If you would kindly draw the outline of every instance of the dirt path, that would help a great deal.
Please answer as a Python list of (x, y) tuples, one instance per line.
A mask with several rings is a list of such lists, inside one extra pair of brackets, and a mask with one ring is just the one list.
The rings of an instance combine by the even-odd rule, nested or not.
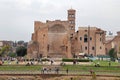
[[(8, 75), (0, 75), (0, 80), (92, 80), (94, 79), (92, 77), (93, 76), (87, 76), (83, 75), (85, 76), (81, 76), (75, 75), (76, 76), (66, 75), (52, 75), (48, 74), (50, 75), (10, 75), (12, 76)], [(113, 77), (107, 76), (97, 76), (95, 77), (97, 78), (93, 80), (116, 80), (120, 80), (120, 77), (115, 77), (111, 76)]]

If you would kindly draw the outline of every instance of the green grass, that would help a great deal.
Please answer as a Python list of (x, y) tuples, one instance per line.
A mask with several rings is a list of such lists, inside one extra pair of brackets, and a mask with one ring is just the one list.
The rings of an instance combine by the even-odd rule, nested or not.
[[(92, 61), (94, 62), (90, 65), (66, 65), (61, 67), (61, 70), (66, 70), (68, 67), (69, 70), (78, 71), (76, 70), (83, 71), (89, 71), (91, 69), (97, 71), (115, 71), (113, 72), (118, 71), (120, 72), (120, 63), (115, 62), (111, 62), (111, 66), (109, 67), (108, 61), (101, 61), (95, 60), (97, 61)], [(10, 71), (8, 70), (17, 71), (37, 71), (41, 69), (42, 67), (43, 66), (45, 65), (36, 65), (30, 66), (21, 65), (13, 64), (15, 65), (11, 64), (13, 65), (8, 65), (5, 61), (5, 65), (0, 66), (0, 70), (3, 71)], [(99, 62), (100, 66), (101, 67), (94, 67), (94, 63), (96, 63)], [(13, 63), (15, 63), (14, 61)]]
[[(60, 70), (62, 74), (66, 74), (66, 70), (68, 67), (69, 73), (70, 74), (88, 74), (86, 75), (90, 74), (90, 70), (96, 71), (95, 72), (96, 74), (101, 75), (118, 75), (119, 77), (120, 73), (120, 65), (119, 67), (117, 66), (113, 66), (107, 67), (109, 66), (96, 67), (89, 65), (90, 66), (80, 65), (64, 65), (66, 66), (62, 66), (61, 65)], [(41, 69), (44, 65), (35, 65), (31, 66), (19, 65), (4, 65), (0, 66), (0, 71), (7, 72), (9, 73), (10, 71), (11, 74), (15, 72), (22, 74), (31, 73), (31, 74), (36, 73), (40, 73)], [(49, 66), (45, 66), (49, 68), (51, 66), (47, 65)], [(53, 68), (56, 66), (51, 67)]]
[(95, 71), (119, 71), (120, 73), (120, 67), (114, 66), (109, 67), (105, 66), (100, 67), (88, 66), (74, 65), (65, 65), (67, 66), (63, 66), (62, 69), (65, 70), (68, 68), (69, 70), (73, 70), (78, 71), (76, 70), (85, 71), (89, 71), (91, 69)]
[(42, 66), (37, 65), (35, 66), (30, 66), (18, 65), (2, 65), (4, 66), (0, 66), (0, 70), (3, 71), (12, 71), (10, 70), (15, 71), (35, 71), (40, 70)]
[[(79, 70), (80, 71), (89, 71), (91, 69), (95, 71), (119, 71), (120, 73), (120, 67), (118, 66), (113, 66), (109, 67), (107, 66), (97, 67), (91, 66), (77, 65), (64, 65), (66, 66), (62, 66), (61, 69), (62, 70), (66, 70), (68, 68), (70, 70), (75, 71)], [(37, 71), (41, 69), (43, 67), (40, 65), (29, 66), (19, 65), (2, 65), (4, 66), (0, 66), (0, 70), (3, 71), (7, 71), (11, 70), (16, 71), (28, 71), (26, 70), (31, 71)], [(48, 65), (48, 67), (49, 67), (49, 66)]]
[[(96, 60), (92, 62), (94, 63), (92, 64), (94, 67), (95, 63), (97, 64), (99, 61), (100, 66), (109, 66), (109, 62), (107, 61), (100, 61)], [(111, 66), (120, 66), (120, 63), (111, 61)]]

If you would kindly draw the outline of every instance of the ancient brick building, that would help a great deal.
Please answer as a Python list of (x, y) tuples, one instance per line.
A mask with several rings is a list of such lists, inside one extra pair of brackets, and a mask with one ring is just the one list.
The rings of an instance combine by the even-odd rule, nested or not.
[(34, 33), (32, 33), (32, 39), (30, 43), (29, 41), (28, 49), (28, 53), (27, 57), (32, 58), (38, 58), (43, 56), (56, 57), (65, 57), (69, 58), (73, 57), (74, 54), (77, 55), (82, 52), (83, 53), (85, 53), (89, 55), (104, 55), (105, 53), (105, 43), (104, 45), (105, 39), (105, 31), (95, 27), (79, 27), (79, 29), (76, 33), (75, 30), (75, 13), (76, 11), (72, 9), (71, 9), (69, 10), (68, 11), (68, 16), (66, 21), (57, 20), (53, 21), (51, 21), (47, 20), (45, 23), (40, 21), (35, 21), (34, 24)]
[(64, 21), (59, 20), (51, 21), (47, 20), (46, 23), (44, 23), (39, 21), (35, 21), (34, 24), (34, 33), (32, 35), (32, 41), (29, 45), (28, 48), (28, 56), (31, 57), (39, 57), (43, 56), (56, 57), (72, 57), (71, 52), (71, 45), (70, 36), (74, 34), (75, 32), (75, 10), (71, 9), (69, 10), (68, 11), (68, 20)]
[(78, 55), (80, 53), (84, 53), (88, 55), (93, 55), (94, 56), (101, 55), (105, 55), (105, 43), (104, 45), (105, 41), (105, 36), (106, 32), (105, 31), (100, 29), (101, 28), (91, 27), (79, 27), (78, 31), (76, 32), (72, 40), (73, 40), (72, 43), (73, 41), (72, 45), (73, 44), (72, 50), (73, 52), (71, 53), (74, 53)]
[(111, 49), (114, 48), (117, 53), (117, 56), (120, 57), (120, 32), (117, 32), (117, 35), (113, 37), (111, 35), (108, 37), (112, 37), (112, 38), (106, 41), (105, 46), (106, 54), (108, 54)]

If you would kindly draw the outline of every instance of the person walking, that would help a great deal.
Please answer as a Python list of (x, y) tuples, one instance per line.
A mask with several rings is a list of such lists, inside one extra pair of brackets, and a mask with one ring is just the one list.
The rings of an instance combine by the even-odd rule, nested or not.
[(68, 75), (68, 69), (67, 67), (66, 72)]
[(109, 63), (109, 68), (111, 66), (111, 62), (109, 61), (108, 65)]
[(93, 72), (93, 71), (94, 70), (90, 69), (90, 73), (92, 76)]
[(53, 60), (51, 60), (51, 66), (53, 64)]

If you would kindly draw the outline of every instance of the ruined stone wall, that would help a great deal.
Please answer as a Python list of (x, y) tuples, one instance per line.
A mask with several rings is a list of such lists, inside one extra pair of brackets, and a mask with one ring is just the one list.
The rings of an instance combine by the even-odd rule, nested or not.
[[(42, 55), (43, 56), (48, 56), (53, 57), (57, 56), (60, 57), (58, 56), (63, 57), (69, 57), (67, 56), (71, 57), (71, 44), (69, 39), (70, 39), (69, 33), (70, 34), (69, 28), (69, 24), (68, 21), (64, 21), (56, 20), (54, 21), (47, 21), (46, 23), (38, 22), (40, 21), (35, 21), (34, 29), (34, 33), (32, 35), (32, 41), (38, 42), (37, 43), (39, 47), (38, 46), (38, 51), (35, 53), (40, 55), (41, 53)], [(28, 48), (29, 51), (28, 52), (30, 53), (33, 53), (32, 49), (31, 52), (30, 52), (30, 48), (29, 50)], [(34, 47), (32, 44), (31, 47), (30, 45), (31, 49), (34, 48)]]
[(106, 52), (106, 53), (110, 53), (109, 52), (112, 48), (116, 48), (115, 49), (117, 53), (118, 57), (120, 57), (120, 35), (119, 34), (117, 35), (111, 40), (106, 42), (105, 46)]
[[(105, 46), (103, 41), (101, 40), (104, 39), (105, 35), (104, 37), (105, 34), (100, 34), (100, 32), (105, 32), (101, 30), (97, 31), (98, 28), (94, 27), (80, 27), (77, 33), (78, 37), (77, 36), (78, 42), (78, 44), (80, 48), (80, 52), (81, 52), (91, 55), (91, 54), (95, 56), (97, 55), (101, 55), (105, 54)], [(86, 39), (85, 37), (86, 35)]]

